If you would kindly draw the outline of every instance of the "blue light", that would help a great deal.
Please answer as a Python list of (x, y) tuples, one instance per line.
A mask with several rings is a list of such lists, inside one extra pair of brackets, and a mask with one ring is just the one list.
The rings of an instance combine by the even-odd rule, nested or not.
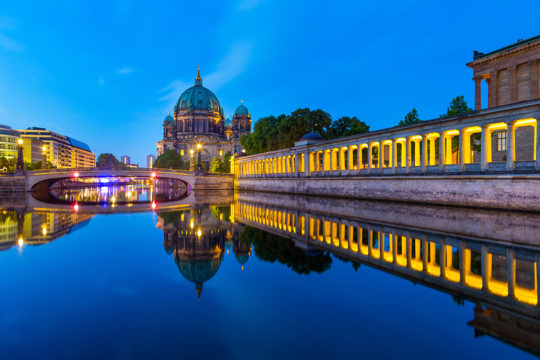
[(107, 177), (102, 177), (104, 178), (99, 178), (100, 183), (109, 183), (110, 179)]

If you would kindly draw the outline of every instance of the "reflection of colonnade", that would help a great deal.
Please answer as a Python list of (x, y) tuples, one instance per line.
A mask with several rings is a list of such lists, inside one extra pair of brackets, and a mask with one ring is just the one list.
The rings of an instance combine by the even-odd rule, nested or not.
[[(263, 177), (310, 177), (378, 174), (378, 175), (406, 174), (438, 174), (519, 171), (529, 171), (540, 170), (540, 134), (537, 130), (540, 113), (540, 100), (534, 100), (523, 104), (509, 105), (496, 110), (488, 109), (464, 116), (432, 120), (406, 126), (371, 132), (334, 140), (324, 141), (311, 134), (297, 142), (295, 147), (236, 159), (234, 171), (238, 178)], [(475, 135), (480, 137), (477, 144), (474, 140)]]
[(36, 245), (45, 244), (65, 235), (78, 227), (86, 225), (94, 215), (85, 213), (79, 214), (75, 212), (26, 212), (22, 210), (13, 211), (9, 210), (4, 210), (0, 216), (0, 250), (6, 250), (16, 245)]
[(540, 261), (540, 252), (516, 246), (506, 246), (430, 232), (413, 231), (398, 227), (321, 215), (240, 201), (235, 206), (235, 220), (268, 231), (287, 238), (291, 238), (303, 246), (320, 248), (397, 274), (448, 291), (467, 295), (473, 299), (483, 300), (488, 299), (503, 306), (525, 306), (527, 312), (538, 314), (538, 265)]

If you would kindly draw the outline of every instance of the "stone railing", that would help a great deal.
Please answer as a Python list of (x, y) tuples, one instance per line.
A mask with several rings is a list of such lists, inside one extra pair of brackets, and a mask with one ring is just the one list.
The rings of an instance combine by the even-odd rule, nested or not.
[(311, 177), (379, 175), (493, 173), (519, 172), (532, 173), (540, 171), (540, 133), (537, 129), (540, 116), (540, 99), (473, 112), (464, 115), (426, 121), (404, 126), (375, 131), (333, 140), (300, 139), (294, 147), (235, 159), (233, 164), (235, 176), (239, 178), (252, 177)]

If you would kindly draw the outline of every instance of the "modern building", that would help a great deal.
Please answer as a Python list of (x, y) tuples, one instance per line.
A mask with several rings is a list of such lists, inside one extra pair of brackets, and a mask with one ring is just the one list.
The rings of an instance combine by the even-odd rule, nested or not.
[(126, 155), (122, 155), (124, 156), (121, 156), (121, 162), (126, 165), (128, 165), (132, 162), (130, 162), (130, 157)]
[(36, 138), (23, 138), (23, 159), (25, 163), (41, 163), (43, 156), (43, 149), (44, 143), (40, 140)]
[(51, 131), (44, 128), (35, 127), (31, 127), (25, 130), (19, 130), (22, 138), (32, 138), (40, 140), (46, 148), (47, 157), (47, 161), (59, 168), (88, 168), (95, 167), (96, 156), (91, 151), (88, 145), (80, 141)]
[(199, 70), (198, 69), (194, 86), (189, 88), (180, 96), (174, 109), (174, 114), (167, 115), (163, 124), (163, 139), (157, 143), (157, 150), (158, 156), (168, 149), (176, 150), (184, 159), (192, 164), (197, 161), (198, 145), (200, 145), (201, 162), (207, 166), (215, 157), (223, 157), (228, 153), (233, 154), (243, 150), (238, 140), (242, 134), (251, 132), (251, 117), (247, 108), (242, 103), (236, 110), (232, 120), (225, 120), (223, 109), (214, 93), (203, 86)]
[(8, 159), (12, 159), (17, 158), (18, 154), (17, 142), (20, 137), (20, 133), (16, 130), (12, 129), (11, 127), (4, 125), (0, 125), (0, 157), (4, 157)]
[(149, 154), (146, 158), (146, 167), (150, 169), (151, 167), (152, 169), (155, 162), (156, 158), (155, 155)]

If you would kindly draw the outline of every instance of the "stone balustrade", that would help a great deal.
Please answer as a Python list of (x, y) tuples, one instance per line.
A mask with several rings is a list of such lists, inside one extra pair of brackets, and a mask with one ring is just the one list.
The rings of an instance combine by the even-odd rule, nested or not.
[(532, 173), (540, 171), (540, 133), (537, 128), (540, 117), (540, 99), (472, 112), (465, 115), (419, 122), (414, 124), (365, 133), (333, 140), (317, 140), (309, 139), (298, 141), (294, 147), (235, 159), (233, 166), (237, 178), (263, 177), (316, 177), (386, 175), (454, 174), (503, 173), (513, 172)]

